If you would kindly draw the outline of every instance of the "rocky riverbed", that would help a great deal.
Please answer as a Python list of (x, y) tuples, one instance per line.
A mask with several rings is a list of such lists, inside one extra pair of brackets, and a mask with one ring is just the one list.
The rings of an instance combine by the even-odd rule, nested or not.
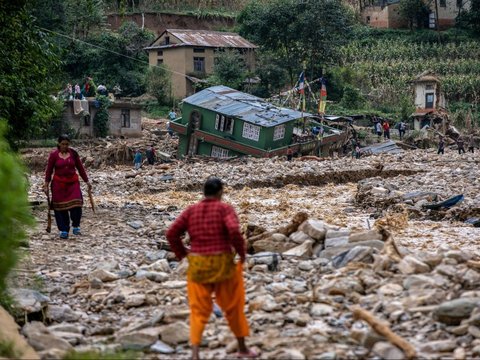
[[(401, 358), (409, 352), (384, 335), (375, 333), (366, 322), (353, 318), (352, 306), (358, 305), (408, 342), (419, 357), (461, 359), (480, 355), (480, 294), (479, 229), (466, 222), (480, 216), (478, 155), (445, 154), (442, 158), (429, 151), (411, 151), (396, 155), (380, 155), (358, 160), (344, 158), (321, 161), (286, 161), (279, 159), (182, 162), (158, 165), (135, 172), (128, 166), (101, 167), (90, 171), (97, 210), (95, 214), (85, 205), (81, 236), (63, 240), (45, 232), (46, 210), (41, 192), (42, 173), (31, 174), (30, 198), (38, 204), (33, 208), (39, 224), (30, 235), (30, 250), (12, 280), (15, 296), (23, 301), (23, 311), (30, 313), (30, 320), (44, 320), (44, 324), (32, 321), (23, 327), (23, 332), (42, 357), (60, 357), (67, 351), (98, 350), (104, 352), (131, 349), (141, 351), (146, 358), (188, 358), (188, 305), (185, 286), (186, 264), (177, 262), (164, 237), (166, 229), (185, 207), (201, 199), (200, 186), (209, 175), (220, 176), (227, 184), (225, 200), (236, 207), (249, 244), (250, 257), (245, 267), (247, 298), (246, 310), (252, 333), (249, 342), (261, 352), (263, 359)], [(235, 342), (223, 317), (213, 315), (204, 333), (204, 358), (223, 358), (234, 355)], [(450, 209), (428, 210), (423, 205), (444, 200), (461, 193), (465, 200)], [(33, 287), (32, 283), (45, 296), (17, 288)]]

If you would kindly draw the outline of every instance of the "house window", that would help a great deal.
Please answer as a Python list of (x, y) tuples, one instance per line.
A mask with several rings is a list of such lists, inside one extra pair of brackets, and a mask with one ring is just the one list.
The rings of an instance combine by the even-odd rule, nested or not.
[(205, 49), (203, 48), (194, 48), (193, 51), (195, 53), (204, 53), (205, 51)]
[(159, 57), (163, 56), (163, 52), (164, 51), (160, 50), (158, 51), (157, 52), (157, 56)]
[(211, 155), (211, 157), (220, 158), (228, 158), (229, 156), (229, 151), (226, 149), (220, 147), (214, 146), (212, 146)]
[(446, 0), (440, 0), (440, 7), (446, 8)]
[(243, 128), (242, 137), (248, 139), (256, 141), (258, 141), (260, 136), (260, 127), (248, 123), (244, 123)]
[(431, 84), (427, 84), (426, 86), (426, 90), (433, 90), (434, 88), (435, 87)]
[(427, 109), (431, 109), (434, 108), (434, 94), (432, 93), (427, 93), (426, 96), (426, 104), (425, 108)]
[(215, 129), (219, 131), (226, 132), (233, 134), (234, 123), (234, 119), (220, 114), (216, 114), (215, 123)]
[(274, 128), (274, 132), (273, 139), (274, 141), (282, 139), (285, 137), (285, 125), (279, 125)]
[(126, 128), (130, 128), (130, 109), (122, 109), (121, 112), (121, 119), (122, 127)]
[(157, 65), (162, 64), (163, 64), (163, 59), (157, 59)]
[(165, 45), (169, 45), (170, 44), (170, 40), (169, 36), (166, 36), (165, 39)]
[(199, 72), (205, 72), (205, 58), (203, 57), (194, 57), (194, 71)]

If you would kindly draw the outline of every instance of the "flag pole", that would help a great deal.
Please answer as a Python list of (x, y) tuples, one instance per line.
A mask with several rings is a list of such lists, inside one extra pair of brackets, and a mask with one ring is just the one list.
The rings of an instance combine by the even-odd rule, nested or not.
[(306, 125), (306, 121), (304, 116), (305, 108), (305, 86), (306, 78), (305, 80), (306, 63), (307, 62), (303, 61), (303, 73), (304, 79), (303, 92), (301, 95), (303, 96), (302, 103), (302, 111), (303, 129), (303, 134), (305, 131)]

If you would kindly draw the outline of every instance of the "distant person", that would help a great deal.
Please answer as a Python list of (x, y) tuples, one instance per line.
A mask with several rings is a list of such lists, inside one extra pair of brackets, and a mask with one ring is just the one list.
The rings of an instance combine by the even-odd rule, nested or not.
[(444, 138), (442, 137), (440, 137), (440, 141), (439, 141), (437, 154), (444, 154), (445, 146)]
[(143, 159), (142, 154), (138, 148), (134, 156), (134, 162), (135, 170), (139, 170), (141, 168)]
[[(209, 178), (204, 185), (204, 200), (185, 209), (167, 231), (166, 236), (172, 250), (179, 260), (188, 258), (187, 282), (187, 289), (190, 312), (190, 342), (192, 346), (192, 359), (199, 359), (199, 351), (202, 341), (202, 336), (205, 326), (208, 322), (213, 308), (212, 294), (215, 294), (216, 301), (223, 311), (231, 330), (237, 339), (238, 347), (237, 358), (257, 358), (257, 354), (245, 345), (245, 337), (249, 335), (249, 326), (244, 312), (245, 300), (245, 292), (243, 276), (243, 266), (246, 256), (246, 248), (245, 241), (241, 233), (237, 215), (232, 206), (222, 202), (223, 184), (219, 178)], [(188, 232), (190, 239), (190, 248), (186, 248), (182, 241), (182, 236)], [(241, 260), (236, 263), (234, 259), (237, 253)]]
[(404, 135), (405, 135), (406, 131), (406, 123), (402, 120), (401, 120), (398, 127), (399, 134), (400, 140), (402, 140)]
[(146, 157), (149, 165), (154, 165), (155, 159), (156, 154), (153, 145), (148, 149), (147, 149), (146, 153)]
[(293, 156), (293, 152), (294, 153), (292, 148), (289, 146), (288, 145), (287, 152), (287, 161), (292, 161)]
[(73, 100), (74, 96), (73, 92), (73, 88), (71, 84), (69, 83), (68, 82), (66, 89), (66, 95), (68, 100)]
[(474, 153), (475, 141), (473, 135), (471, 135), (469, 139), (468, 148), (468, 152)]
[(457, 140), (458, 153), (460, 154), (465, 153), (464, 145), (464, 141), (462, 137), (459, 137)]
[(75, 99), (77, 99), (81, 100), (82, 98), (81, 88), (80, 87), (78, 83), (76, 83), (74, 88), (75, 94)]
[(104, 96), (108, 96), (108, 92), (106, 86), (101, 84), (97, 87), (97, 93)]
[(375, 130), (379, 140), (379, 142), (382, 135), (382, 126), (379, 120), (375, 125)]
[(359, 146), (357, 145), (355, 148), (355, 157), (356, 159), (360, 159), (361, 155), (361, 151)]
[(384, 139), (390, 139), (390, 126), (388, 121), (384, 121), (383, 125), (383, 129)]
[(70, 148), (70, 140), (67, 135), (63, 135), (58, 138), (57, 149), (50, 153), (46, 170), (44, 188), (44, 192), (48, 195), (50, 188), (52, 193), (51, 206), (53, 208), (56, 221), (60, 234), (60, 239), (68, 239), (70, 227), (72, 225), (74, 235), (81, 235), (80, 229), (80, 225), (82, 214), (83, 198), (80, 186), (79, 175), (88, 186), (88, 191), (91, 191), (92, 187), (90, 183), (86, 172), (79, 155), (74, 149)]
[(171, 110), (168, 115), (168, 117), (170, 121), (174, 121), (177, 117), (177, 115), (174, 109), (171, 109)]

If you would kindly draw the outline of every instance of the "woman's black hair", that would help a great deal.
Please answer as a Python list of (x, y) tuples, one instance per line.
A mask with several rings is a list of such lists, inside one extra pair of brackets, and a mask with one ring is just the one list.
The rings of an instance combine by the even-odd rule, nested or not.
[(62, 136), (61, 134), (58, 138), (58, 144), (65, 140), (69, 142), (70, 142), (70, 139), (68, 135), (64, 134)]
[(204, 185), (204, 195), (207, 196), (214, 196), (218, 194), (219, 192), (223, 190), (223, 185), (222, 181), (218, 178), (214, 177), (208, 178)]

